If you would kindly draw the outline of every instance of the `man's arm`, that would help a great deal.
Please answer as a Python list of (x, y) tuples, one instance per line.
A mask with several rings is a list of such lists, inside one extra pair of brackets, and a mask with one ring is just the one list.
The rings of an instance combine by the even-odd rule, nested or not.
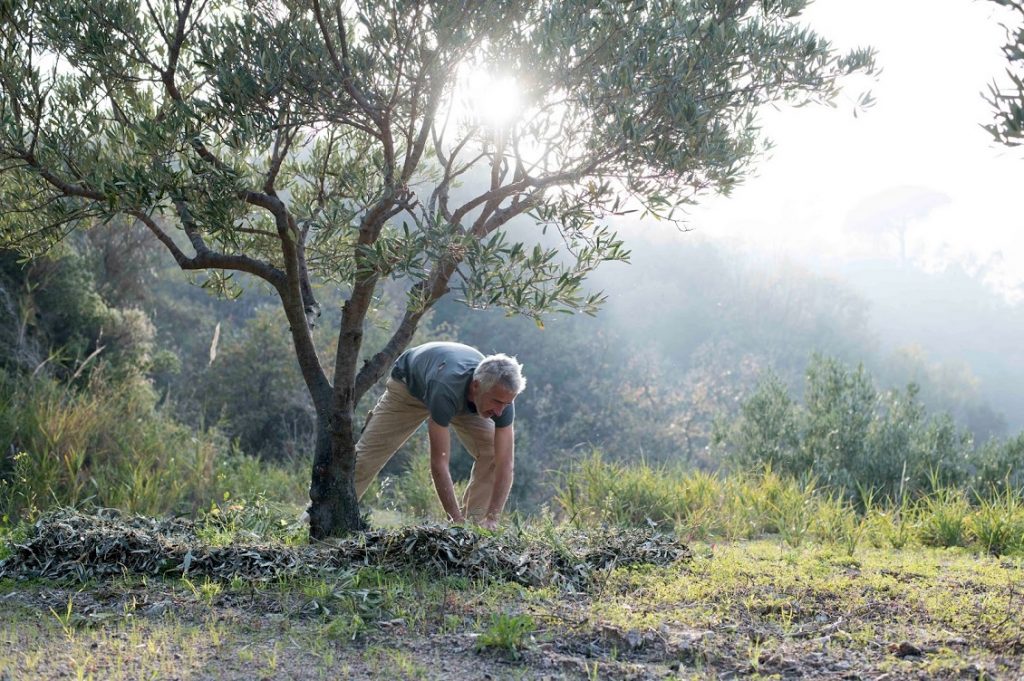
[(493, 487), (489, 506), (485, 517), (481, 525), (489, 529), (495, 528), (508, 498), (513, 479), (514, 465), (514, 428), (512, 424), (508, 426), (495, 428), (494, 435), (494, 468)]
[(428, 419), (428, 436), (430, 448), (430, 469), (436, 492), (444, 509), (448, 514), (452, 522), (461, 523), (464, 519), (456, 498), (449, 466), (450, 461), (451, 441), (448, 427), (439, 425), (432, 419)]

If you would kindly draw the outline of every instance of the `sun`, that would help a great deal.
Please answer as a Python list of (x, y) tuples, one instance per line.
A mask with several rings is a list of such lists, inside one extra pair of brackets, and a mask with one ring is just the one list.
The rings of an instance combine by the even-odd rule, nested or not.
[(467, 123), (479, 125), (497, 130), (506, 128), (522, 115), (523, 107), (522, 88), (513, 76), (494, 72), (484, 67), (476, 66), (465, 66), (459, 70), (457, 81), (454, 105), (454, 111), (458, 117)]

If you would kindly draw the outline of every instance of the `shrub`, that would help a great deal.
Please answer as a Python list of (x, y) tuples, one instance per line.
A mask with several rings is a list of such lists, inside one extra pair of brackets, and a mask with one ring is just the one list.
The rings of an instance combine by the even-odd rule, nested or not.
[(959, 430), (948, 415), (928, 416), (918, 400), (918, 388), (912, 384), (901, 390), (878, 392), (863, 367), (851, 369), (830, 358), (815, 356), (808, 366), (804, 405), (794, 403), (779, 380), (772, 375), (767, 376), (754, 394), (743, 403), (739, 417), (729, 427), (718, 427), (715, 441), (735, 469), (746, 470), (766, 465), (788, 478), (814, 474), (821, 484), (862, 505), (864, 492), (897, 503), (903, 497), (925, 495), (943, 486), (964, 486), (980, 480), (1012, 475), (1018, 485), (1024, 478), (1018, 469), (1024, 447), (1024, 437), (1005, 445), (990, 445), (981, 456), (974, 454), (968, 432)]
[(312, 404), (296, 365), (286, 319), (279, 311), (264, 307), (257, 310), (255, 316), (246, 322), (240, 333), (232, 333), (226, 328), (208, 368), (197, 379), (202, 388), (201, 399), (205, 423), (215, 424), (233, 440), (237, 440), (243, 451), (270, 460), (287, 460), (302, 452), (311, 451), (315, 433), (315, 416)]
[(68, 387), (46, 378), (26, 379), (0, 373), (0, 449), (5, 454), (0, 463), (0, 476), (4, 493), (0, 498), (0, 513), (10, 519), (29, 518), (54, 505), (113, 507), (129, 512), (156, 515), (172, 512), (193, 511), (228, 492), (245, 498), (262, 492), (277, 500), (300, 503), (294, 496), (306, 487), (296, 468), (268, 467), (233, 451), (225, 439), (215, 431), (197, 434), (155, 409), (155, 397), (148, 385), (136, 380), (108, 379), (99, 371), (81, 388)]
[(754, 393), (741, 405), (739, 418), (734, 421), (731, 430), (720, 421), (716, 425), (713, 440), (717, 445), (727, 441), (732, 450), (732, 461), (739, 469), (749, 469), (767, 465), (779, 470), (809, 470), (814, 462), (805, 458), (805, 451), (800, 446), (800, 425), (798, 406), (789, 396), (787, 388), (774, 373), (769, 373), (761, 382)]
[(1005, 490), (1024, 490), (1024, 432), (1016, 437), (1001, 441), (992, 438), (979, 449), (973, 461), (975, 473), (974, 478), (976, 489), (997, 494)]

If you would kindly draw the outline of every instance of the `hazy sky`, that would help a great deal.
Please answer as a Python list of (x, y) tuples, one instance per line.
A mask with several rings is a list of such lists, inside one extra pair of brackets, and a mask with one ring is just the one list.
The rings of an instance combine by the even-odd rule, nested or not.
[[(808, 25), (840, 47), (875, 46), (882, 71), (876, 80), (852, 82), (836, 108), (816, 107), (766, 112), (763, 127), (776, 144), (771, 157), (756, 164), (756, 174), (728, 198), (710, 198), (691, 213), (691, 224), (703, 237), (727, 239), (766, 254), (816, 263), (825, 269), (836, 260), (859, 257), (901, 257), (899, 230), (905, 228), (905, 251), (908, 262), (932, 269), (954, 260), (982, 270), (986, 280), (1013, 299), (1024, 302), (1024, 210), (1020, 209), (1024, 185), (1024, 153), (996, 145), (980, 126), (993, 120), (990, 109), (979, 93), (1005, 72), (1006, 63), (999, 49), (1005, 40), (1002, 9), (987, 0), (817, 0), (805, 15)], [(852, 104), (862, 90), (870, 89), (878, 102), (855, 118)]]

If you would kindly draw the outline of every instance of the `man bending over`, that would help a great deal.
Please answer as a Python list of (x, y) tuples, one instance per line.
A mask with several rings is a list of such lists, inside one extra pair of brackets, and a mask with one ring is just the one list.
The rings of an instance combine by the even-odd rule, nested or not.
[[(407, 350), (396, 360), (383, 395), (369, 414), (356, 448), (355, 488), (360, 499), (378, 472), (425, 419), (428, 423), (432, 478), (440, 501), (452, 522), (470, 521), (489, 529), (495, 529), (508, 497), (513, 478), (514, 456), (514, 399), (526, 386), (521, 365), (513, 358), (503, 354), (485, 356), (470, 346), (451, 342), (431, 342)], [(460, 506), (456, 498), (449, 468), (451, 445), (449, 425), (474, 459), (470, 480)]]

